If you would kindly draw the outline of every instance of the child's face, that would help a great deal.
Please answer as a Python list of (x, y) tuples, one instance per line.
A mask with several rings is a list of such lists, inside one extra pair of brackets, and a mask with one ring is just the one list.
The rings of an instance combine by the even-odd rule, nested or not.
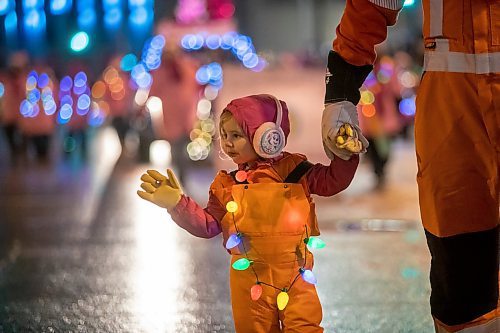
[(257, 160), (259, 157), (255, 151), (250, 141), (233, 117), (229, 117), (221, 126), (221, 146), (224, 152), (237, 164), (242, 164)]

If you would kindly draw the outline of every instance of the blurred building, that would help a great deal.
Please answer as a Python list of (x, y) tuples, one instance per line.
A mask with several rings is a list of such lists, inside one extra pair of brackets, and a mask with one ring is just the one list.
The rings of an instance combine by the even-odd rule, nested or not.
[[(12, 94), (12, 88), (6, 87), (3, 105), (11, 114), (23, 117), (15, 125), (22, 129), (25, 137), (40, 135), (51, 137), (49, 132), (62, 128), (71, 137), (81, 137), (83, 143), (88, 129), (113, 123), (123, 146), (130, 129), (135, 130), (145, 146), (141, 151), (147, 152), (149, 143), (155, 139), (171, 139), (153, 130), (155, 104), (148, 98), (157, 95), (162, 101), (163, 111), (175, 108), (176, 94), (169, 90), (170, 96), (164, 96), (165, 83), (161, 85), (160, 72), (170, 64), (162, 64), (164, 46), (172, 43), (181, 46), (181, 52), (193, 58), (197, 64), (191, 71), (201, 89), (195, 89), (198, 96), (192, 100), (197, 118), (189, 135), (188, 151), (190, 158), (196, 161), (207, 160), (215, 133), (214, 105), (224, 84), (223, 66), (234, 63), (238, 68), (259, 72), (266, 68), (280, 67), (289, 68), (309, 66), (324, 67), (345, 2), (340, 0), (251, 0), (168, 0), (0, 0), (0, 70), (14, 66), (19, 54), (25, 55), (25, 72), (21, 80), (28, 88)], [(390, 29), (384, 52), (392, 56), (396, 51), (403, 51), (421, 64), (421, 4), (406, 0), (397, 26)], [(34, 132), (32, 125), (41, 125), (42, 118), (51, 120), (50, 128), (43, 133)], [(50, 71), (54, 86), (50, 89), (45, 87), (44, 79)], [(8, 129), (13, 128), (3, 115), (2, 125), (7, 128), (7, 137), (14, 137)], [(114, 69), (112, 78), (108, 67), (112, 63)]]
[[(5, 66), (9, 55), (17, 50), (26, 50), (32, 58), (45, 59), (57, 72), (64, 71), (64, 67), (71, 58), (77, 58), (92, 64), (95, 71), (101, 73), (114, 53), (140, 52), (146, 39), (150, 37), (159, 22), (176, 18), (181, 24), (191, 25), (201, 20), (210, 21), (231, 20), (240, 32), (252, 37), (258, 49), (277, 53), (287, 52), (321, 57), (329, 50), (345, 1), (313, 0), (298, 0), (294, 1), (278, 0), (175, 0), (156, 1), (152, 0), (44, 0), (23, 1), (5, 0), (0, 2), (0, 67)], [(402, 49), (413, 54), (419, 50), (421, 15), (420, 1), (406, 0), (407, 5), (401, 14), (396, 28), (391, 28), (388, 43), (392, 49)], [(87, 46), (80, 50), (76, 50), (79, 46), (71, 47), (72, 39), (79, 32), (85, 32), (89, 38)]]

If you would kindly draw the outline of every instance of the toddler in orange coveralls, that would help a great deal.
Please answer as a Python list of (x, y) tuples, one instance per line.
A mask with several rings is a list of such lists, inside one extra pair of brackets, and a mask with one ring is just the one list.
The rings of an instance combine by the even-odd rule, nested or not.
[(197, 237), (210, 238), (222, 233), (224, 244), (231, 256), (230, 288), (235, 329), (237, 333), (274, 332), (321, 332), (322, 309), (315, 287), (316, 280), (312, 272), (313, 256), (308, 248), (319, 234), (312, 195), (331, 196), (347, 188), (352, 180), (359, 162), (359, 157), (355, 153), (348, 157), (333, 158), (329, 166), (309, 163), (304, 155), (283, 152), (290, 129), (287, 105), (270, 95), (254, 95), (232, 100), (221, 114), (219, 127), (222, 150), (238, 165), (238, 169), (232, 172), (220, 171), (212, 183), (207, 207), (203, 209), (189, 197), (183, 194), (175, 175), (169, 169), (166, 176), (154, 170), (148, 170), (141, 178), (143, 191), (137, 192), (140, 197), (168, 210), (174, 220), (178, 225)]

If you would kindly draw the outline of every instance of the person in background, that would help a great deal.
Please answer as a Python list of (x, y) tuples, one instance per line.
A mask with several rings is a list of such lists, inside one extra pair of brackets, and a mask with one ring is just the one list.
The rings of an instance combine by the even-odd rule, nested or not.
[(56, 104), (54, 98), (58, 84), (51, 69), (44, 66), (33, 66), (33, 70), (29, 73), (25, 81), (24, 99), (21, 103), (21, 115), (19, 118), (19, 126), (20, 130), (23, 135), (26, 153), (33, 151), (37, 160), (44, 163), (49, 162), (51, 141), (55, 131), (56, 123), (55, 117), (56, 109)]
[(100, 89), (105, 89), (104, 100), (109, 104), (109, 116), (111, 119), (111, 123), (116, 131), (122, 147), (122, 154), (124, 153), (125, 147), (125, 139), (131, 127), (131, 115), (133, 104), (133, 98), (134, 96), (129, 83), (129, 75), (120, 69), (120, 61), (123, 56), (117, 55), (111, 60), (110, 65), (105, 69), (102, 80), (97, 85), (105, 87)]
[(404, 51), (396, 51), (393, 56), (394, 61), (400, 88), (399, 97), (397, 101), (399, 112), (400, 122), (402, 127), (399, 136), (404, 140), (414, 141), (414, 135), (413, 131), (414, 127), (416, 93), (420, 84), (420, 78), (422, 74), (422, 67), (417, 62), (421, 58), (418, 53), (413, 56)]
[[(430, 280), (431, 290), (430, 304), (436, 332), (498, 333), (500, 325), (499, 312), (499, 253), (500, 75), (500, 2), (496, 0), (423, 0), (424, 72), (416, 98), (415, 139), (418, 168), (417, 177), (421, 217), (431, 256)], [(357, 122), (356, 105), (360, 98), (359, 89), (372, 68), (376, 55), (374, 46), (386, 40), (388, 26), (396, 23), (397, 16), (403, 5), (403, 0), (347, 0), (345, 10), (336, 31), (337, 35), (328, 57), (324, 118), (328, 118), (331, 114), (348, 115), (353, 123)], [(331, 135), (323, 135), (325, 147), (334, 147)]]
[(385, 188), (386, 180), (386, 166), (391, 154), (391, 144), (394, 138), (399, 134), (403, 127), (402, 119), (398, 109), (398, 102), (401, 97), (401, 85), (398, 78), (398, 72), (393, 59), (387, 55), (378, 57), (373, 70), (368, 76), (361, 89), (361, 102), (357, 107), (360, 123), (360, 127), (369, 144), (366, 155), (371, 164), (373, 172), (376, 178), (375, 190), (381, 190)]
[(88, 119), (90, 110), (92, 106), (91, 100), (90, 79), (88, 76), (89, 71), (86, 64), (78, 60), (75, 60), (71, 63), (68, 71), (69, 75), (61, 79), (60, 86), (59, 97), (60, 109), (70, 107), (71, 109), (71, 114), (69, 118), (65, 119), (62, 123), (64, 130), (64, 136), (63, 149), (65, 153), (65, 157), (76, 156), (86, 160), (88, 156), (89, 135), (88, 131), (89, 127)]
[(23, 78), (24, 70), (24, 62), (15, 60), (18, 56), (14, 54), (11, 59), (11, 63), (3, 75), (1, 80), (4, 86), (4, 93), (1, 99), (2, 107), (2, 111), (0, 114), (0, 123), (5, 134), (10, 152), (11, 162), (16, 163), (21, 156), (22, 152), (22, 136), (19, 129), (20, 107), (21, 102), (24, 98), (25, 88), (25, 81), (26, 77)]
[(195, 75), (198, 68), (196, 61), (184, 53), (176, 43), (167, 43), (163, 56), (161, 65), (157, 70), (153, 72), (153, 83), (150, 92), (150, 96), (155, 96), (160, 98), (162, 102), (162, 110), (163, 120), (161, 124), (153, 124), (156, 137), (166, 140), (170, 143), (171, 149), (172, 163), (180, 178), (181, 182), (185, 181), (185, 175), (189, 168), (193, 166), (193, 162), (189, 157), (187, 150), (187, 146), (190, 141), (190, 133), (193, 129), (197, 119), (196, 115), (197, 105), (201, 91), (201, 86), (197, 83)]

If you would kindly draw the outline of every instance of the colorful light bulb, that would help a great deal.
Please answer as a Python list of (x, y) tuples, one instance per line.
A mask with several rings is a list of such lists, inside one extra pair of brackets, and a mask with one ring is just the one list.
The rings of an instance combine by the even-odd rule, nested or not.
[(289, 297), (286, 291), (285, 290), (281, 292), (280, 292), (277, 297), (277, 302), (278, 308), (279, 310), (283, 310), (286, 306), (288, 304), (289, 298)]
[(251, 299), (254, 301), (258, 300), (261, 297), (262, 293), (262, 287), (259, 282), (251, 287)]
[(239, 170), (235, 175), (235, 179), (239, 182), (243, 182), (247, 180), (247, 172), (243, 170)]
[(234, 201), (230, 201), (226, 204), (226, 208), (228, 212), (232, 213), (236, 212), (238, 208), (238, 204)]
[(241, 234), (239, 233), (235, 234), (231, 234), (228, 239), (225, 246), (228, 250), (239, 245), (241, 242)]
[(232, 265), (233, 269), (243, 271), (241, 270), (245, 270), (250, 266), (251, 262), (248, 259), (244, 258), (243, 258), (236, 260)]
[(299, 271), (301, 275), (304, 280), (305, 281), (311, 284), (316, 284), (317, 282), (317, 280), (312, 271), (307, 269), (300, 268)]
[(325, 247), (326, 245), (326, 243), (320, 239), (316, 237), (309, 237), (309, 238), (305, 240), (308, 247), (308, 248), (313, 249), (320, 249)]

